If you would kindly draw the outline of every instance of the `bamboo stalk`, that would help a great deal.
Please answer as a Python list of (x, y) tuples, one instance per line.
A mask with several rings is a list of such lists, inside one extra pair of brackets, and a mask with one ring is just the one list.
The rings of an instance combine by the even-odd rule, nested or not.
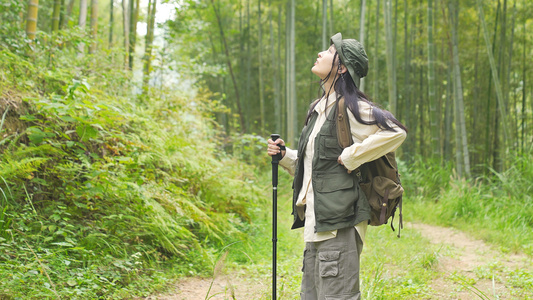
[(39, 0), (29, 0), (28, 7), (28, 12), (26, 22), (26, 33), (29, 39), (31, 40), (35, 39), (37, 27), (38, 9)]

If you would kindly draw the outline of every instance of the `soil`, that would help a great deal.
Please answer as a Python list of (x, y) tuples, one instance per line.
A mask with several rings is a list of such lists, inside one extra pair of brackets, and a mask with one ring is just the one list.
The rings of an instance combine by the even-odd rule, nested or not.
[[(521, 299), (521, 296), (511, 295), (504, 278), (512, 271), (518, 269), (532, 269), (531, 259), (527, 255), (504, 253), (488, 245), (481, 240), (474, 239), (459, 230), (423, 224), (410, 223), (405, 226), (420, 232), (423, 237), (429, 239), (431, 243), (441, 245), (437, 258), (438, 262), (435, 267), (439, 275), (431, 282), (432, 295), (428, 299), (459, 299), (463, 300), (476, 299)], [(163, 295), (153, 296), (145, 299), (172, 300), (234, 299), (242, 300), (259, 299), (268, 287), (269, 279), (262, 282), (256, 278), (251, 277), (243, 272), (235, 274), (218, 276), (215, 280), (198, 278), (187, 278), (177, 283), (175, 292), (171, 295)]]
[(256, 278), (253, 278), (244, 273), (234, 273), (230, 275), (220, 275), (216, 277), (214, 281), (210, 278), (187, 278), (177, 283), (175, 292), (171, 295), (160, 295), (147, 298), (145, 300), (199, 300), (210, 299), (214, 300), (227, 299), (250, 300), (255, 299), (260, 299), (264, 291), (269, 288), (270, 281), (270, 277), (265, 279), (263, 283)]

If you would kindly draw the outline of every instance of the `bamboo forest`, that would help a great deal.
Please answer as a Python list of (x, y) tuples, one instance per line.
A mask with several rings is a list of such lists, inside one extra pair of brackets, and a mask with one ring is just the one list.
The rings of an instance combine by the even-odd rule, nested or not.
[(282, 168), (273, 176), (277, 163), (266, 153), (271, 134), (279, 134), (289, 149), (296, 149), (312, 103), (323, 96), (322, 79), (311, 71), (336, 34), (359, 41), (368, 56), (368, 73), (357, 87), (377, 106), (392, 113), (408, 129), (405, 141), (395, 152), (404, 193), (399, 211), (404, 224), (398, 224), (398, 213), (383, 226), (368, 226), (360, 261), (359, 283), (361, 299), (533, 299), (533, 10), (533, 1), (523, 0), (0, 0), (0, 299), (301, 299), (304, 229), (293, 229), (293, 176)]

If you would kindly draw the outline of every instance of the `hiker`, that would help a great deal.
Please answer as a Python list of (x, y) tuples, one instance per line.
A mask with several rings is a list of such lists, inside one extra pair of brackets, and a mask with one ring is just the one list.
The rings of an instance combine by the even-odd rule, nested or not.
[[(267, 153), (271, 156), (281, 153), (282, 158), (279, 164), (294, 177), (293, 194), (293, 211), (294, 221), (292, 229), (304, 227), (303, 237), (305, 242), (301, 299), (360, 299), (359, 271), (360, 257), (367, 227), (370, 217), (370, 207), (363, 192), (359, 186), (358, 167), (397, 149), (406, 138), (407, 129), (388, 111), (381, 109), (359, 90), (360, 79), (368, 74), (368, 58), (362, 44), (353, 39), (342, 39), (341, 33), (337, 33), (331, 39), (331, 46), (320, 53), (311, 71), (320, 78), (321, 98), (311, 104), (299, 142), (297, 150), (286, 148), (283, 139), (269, 140)], [(343, 97), (347, 107), (350, 129), (353, 145), (343, 149), (339, 144), (336, 129), (336, 102)]]

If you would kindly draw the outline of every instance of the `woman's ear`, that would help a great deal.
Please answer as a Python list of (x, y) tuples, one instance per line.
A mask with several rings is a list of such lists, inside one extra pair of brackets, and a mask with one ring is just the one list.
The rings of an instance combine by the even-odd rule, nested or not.
[(343, 73), (347, 72), (347, 69), (342, 63), (338, 69), (338, 73), (340, 74), (344, 74)]

